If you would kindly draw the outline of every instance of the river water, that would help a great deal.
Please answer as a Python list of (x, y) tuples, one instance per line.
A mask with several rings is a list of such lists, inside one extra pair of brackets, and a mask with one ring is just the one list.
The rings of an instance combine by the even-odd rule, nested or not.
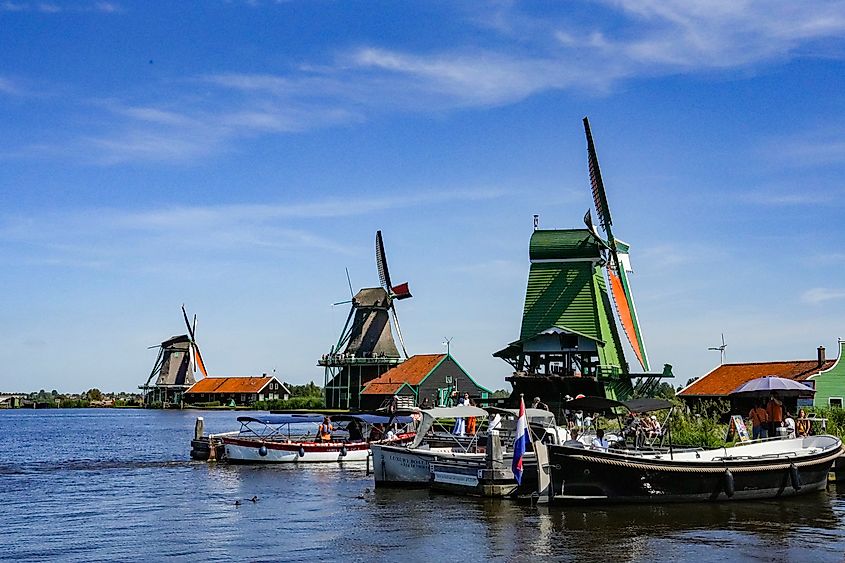
[[(21, 561), (156, 561), (164, 558), (189, 561), (487, 561), (520, 560), (601, 561), (845, 561), (845, 488), (781, 501), (575, 509), (538, 508), (501, 501), (458, 497), (421, 490), (374, 490), (372, 479), (361, 468), (232, 466), (190, 461), (188, 453), (197, 412), (85, 409), (0, 411), (0, 531), (0, 558)], [(234, 412), (203, 412), (207, 431), (216, 432), (238, 429)]]

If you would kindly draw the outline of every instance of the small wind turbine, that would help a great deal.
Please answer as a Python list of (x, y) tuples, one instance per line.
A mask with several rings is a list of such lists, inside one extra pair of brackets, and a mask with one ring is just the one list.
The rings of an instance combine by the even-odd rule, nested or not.
[(726, 355), (725, 354), (725, 350), (727, 346), (725, 342), (724, 334), (722, 332), (721, 337), (721, 346), (715, 347), (709, 347), (708, 350), (715, 351), (720, 351), (720, 365), (724, 364)]

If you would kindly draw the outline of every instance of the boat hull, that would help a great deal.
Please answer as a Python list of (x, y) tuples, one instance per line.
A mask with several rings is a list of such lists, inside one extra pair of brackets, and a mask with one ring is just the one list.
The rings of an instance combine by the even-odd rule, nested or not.
[(437, 490), (482, 496), (506, 496), (523, 491), (536, 491), (536, 459), (533, 452), (527, 452), (523, 460), (524, 470), (522, 484), (517, 485), (510, 467), (513, 459), (507, 456), (502, 460), (501, 467), (497, 469), (488, 466), (488, 461), (484, 453), (472, 453), (454, 452), (426, 449), (411, 449), (403, 447), (383, 445), (374, 445), (372, 449), (374, 478), (376, 487), (430, 487)]
[(661, 459), (649, 458), (563, 446), (549, 446), (549, 452), (552, 497), (549, 502), (570, 504), (617, 502), (648, 503), (706, 501), (723, 501), (785, 497), (821, 490), (826, 487), (828, 473), (835, 459), (841, 451), (841, 444), (836, 450), (821, 450), (814, 454), (791, 458), (737, 458), (714, 461), (674, 461), (665, 456)]
[(373, 445), (372, 449), (373, 461), (373, 472), (376, 486), (427, 486), (431, 479), (431, 462), (438, 462), (442, 463), (457, 459), (467, 462), (474, 461), (483, 464), (486, 455), (482, 453), (462, 453), (421, 449), (409, 449), (404, 447), (392, 445)]
[[(337, 442), (285, 442), (263, 441), (251, 438), (226, 437), (222, 439), (226, 460), (233, 463), (346, 463), (365, 462), (370, 454), (370, 443), (364, 442), (347, 443)], [(407, 443), (413, 439), (414, 434), (403, 434), (388, 443), (395, 444)]]

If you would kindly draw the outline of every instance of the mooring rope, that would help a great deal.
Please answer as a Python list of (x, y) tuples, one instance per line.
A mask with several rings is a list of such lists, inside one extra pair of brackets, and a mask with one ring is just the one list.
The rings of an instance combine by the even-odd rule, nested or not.
[(791, 465), (801, 467), (819, 464), (834, 460), (844, 453), (841, 447), (822, 458), (800, 461), (796, 460), (762, 467), (756, 466), (735, 466), (726, 460), (722, 460), (723, 465), (715, 467), (695, 467), (681, 466), (673, 467), (665, 465), (642, 463), (577, 454), (568, 455), (568, 457), (580, 460), (649, 471), (683, 472), (723, 473), (727, 468), (734, 472), (769, 471), (789, 469)]

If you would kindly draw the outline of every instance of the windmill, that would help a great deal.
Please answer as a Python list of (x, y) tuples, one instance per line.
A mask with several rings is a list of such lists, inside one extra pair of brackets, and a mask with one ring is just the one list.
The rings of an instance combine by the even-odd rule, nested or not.
[(727, 347), (724, 336), (724, 332), (721, 335), (721, 346), (713, 347), (708, 348), (709, 351), (720, 351), (720, 365), (724, 364), (726, 357), (725, 351)]
[[(182, 393), (196, 382), (195, 374), (197, 370), (207, 377), (207, 373), (201, 353), (195, 337), (197, 319), (195, 314), (191, 323), (184, 305), (181, 306), (187, 330), (187, 334), (172, 337), (164, 341), (160, 345), (151, 347), (160, 349), (153, 368), (145, 384), (139, 388), (144, 390), (148, 402), (178, 402)], [(154, 385), (149, 385), (156, 375), (157, 379)]]
[[(351, 303), (350, 310), (338, 340), (317, 364), (326, 368), (325, 379), (326, 407), (331, 408), (356, 408), (360, 406), (360, 392), (364, 385), (408, 357), (398, 320), (395, 302), (412, 297), (407, 283), (392, 285), (381, 231), (377, 231), (375, 242), (376, 264), (380, 281), (380, 287), (362, 288), (347, 301), (338, 302), (333, 305)], [(402, 350), (401, 355), (393, 337), (391, 323), (395, 328)], [(352, 286), (347, 271), (347, 280), (352, 294)]]
[(632, 272), (629, 255), (629, 244), (615, 238), (612, 232), (612, 220), (588, 118), (584, 117), (583, 121), (587, 142), (589, 170), (592, 192), (599, 223), (606, 236), (606, 240), (601, 238), (592, 222), (589, 210), (584, 219), (588, 229), (606, 250), (605, 267), (617, 313), (625, 333), (638, 360), (644, 371), (649, 371), (649, 364), (627, 275)]

